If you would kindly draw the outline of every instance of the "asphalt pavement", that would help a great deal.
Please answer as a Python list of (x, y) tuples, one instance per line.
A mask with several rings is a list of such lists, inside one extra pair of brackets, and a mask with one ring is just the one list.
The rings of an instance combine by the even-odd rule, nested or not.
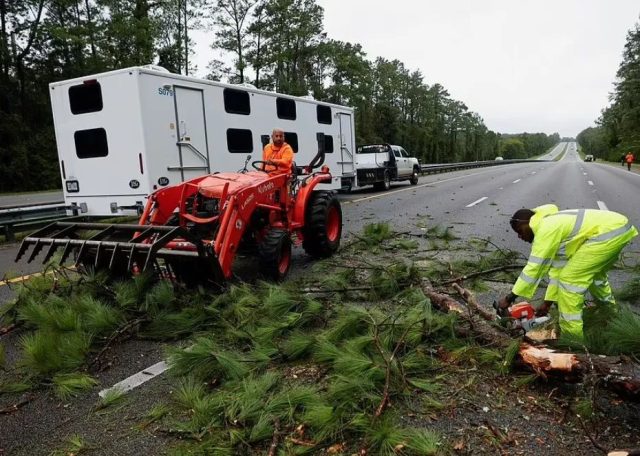
[[(392, 184), (390, 191), (378, 192), (368, 188), (340, 196), (343, 206), (345, 240), (362, 229), (369, 222), (388, 221), (396, 232), (418, 232), (423, 227), (435, 227), (450, 228), (456, 236), (463, 239), (478, 238), (487, 239), (500, 248), (517, 250), (525, 256), (529, 254), (529, 245), (519, 240), (509, 227), (508, 220), (517, 209), (555, 202), (561, 209), (578, 208), (606, 208), (626, 214), (635, 226), (640, 226), (640, 199), (631, 197), (640, 193), (640, 175), (625, 168), (609, 166), (596, 162), (584, 164), (575, 150), (575, 145), (569, 144), (561, 160), (557, 161), (511, 164), (420, 177), (418, 185), (413, 186), (407, 183)], [(36, 454), (31, 451), (38, 442), (46, 441), (53, 429), (64, 419), (76, 423), (78, 429), (82, 429), (84, 416), (97, 399), (89, 396), (86, 401), (56, 410), (55, 403), (46, 398), (35, 400), (15, 415), (26, 428), (32, 427), (27, 433), (11, 435), (11, 443), (4, 448), (14, 449), (17, 454)], [(150, 342), (132, 341), (117, 349), (116, 362), (110, 369), (100, 373), (101, 386), (107, 387), (142, 369), (160, 361), (164, 357), (163, 345)], [(12, 263), (18, 244), (0, 246), (0, 272), (15, 275), (32, 273), (41, 269), (39, 264)], [(136, 389), (132, 394), (133, 400), (143, 401), (146, 408), (151, 403), (159, 382), (165, 381), (161, 377)], [(295, 250), (294, 267), (306, 267), (310, 262), (299, 248)], [(115, 449), (123, 453), (155, 451), (149, 447), (139, 448), (124, 446)], [(11, 298), (11, 290), (6, 286), (0, 286), (0, 304)], [(559, 145), (546, 158), (550, 159), (565, 150), (564, 145)], [(638, 253), (640, 243), (637, 239), (625, 250)], [(18, 342), (18, 333), (1, 341), (6, 345)], [(35, 419), (36, 415), (43, 413), (48, 417)], [(13, 429), (22, 424), (13, 422)]]

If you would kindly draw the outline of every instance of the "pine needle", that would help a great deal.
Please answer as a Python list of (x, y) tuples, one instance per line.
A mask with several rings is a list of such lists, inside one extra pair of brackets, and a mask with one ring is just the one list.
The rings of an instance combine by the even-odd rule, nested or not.
[(640, 356), (640, 316), (629, 307), (624, 305), (608, 324), (602, 332), (603, 338), (607, 343), (609, 353), (632, 355)]
[(97, 380), (87, 374), (76, 372), (77, 373), (62, 374), (54, 375), (53, 380), (57, 396), (63, 399), (68, 399), (92, 388), (98, 384)]
[(51, 453), (50, 452), (51, 456), (63, 456), (76, 455), (84, 453), (90, 449), (87, 443), (83, 437), (77, 434), (75, 434), (67, 439), (65, 448), (56, 450)]
[(199, 337), (193, 345), (187, 349), (173, 349), (168, 362), (172, 365), (172, 372), (176, 375), (186, 375), (191, 374), (204, 381), (209, 381), (214, 378), (223, 379), (237, 379), (242, 378), (247, 375), (250, 369), (244, 361), (243, 357), (240, 353), (228, 350), (221, 349), (213, 338)]
[(304, 333), (300, 331), (297, 331), (289, 335), (287, 339), (283, 341), (280, 347), (283, 354), (290, 360), (296, 360), (307, 356), (311, 352), (315, 342), (315, 338), (307, 333)]
[(98, 403), (95, 408), (97, 410), (102, 410), (112, 406), (123, 402), (126, 396), (125, 392), (121, 390), (116, 388), (112, 388), (103, 395), (100, 399)]

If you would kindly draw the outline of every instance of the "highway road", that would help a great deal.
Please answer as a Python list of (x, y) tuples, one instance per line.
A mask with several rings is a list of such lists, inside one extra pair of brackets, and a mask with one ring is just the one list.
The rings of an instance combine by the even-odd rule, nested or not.
[[(606, 208), (626, 214), (634, 225), (640, 227), (640, 199), (629, 196), (640, 193), (640, 174), (619, 166), (611, 166), (596, 162), (584, 163), (578, 156), (574, 143), (561, 144), (552, 151), (550, 158), (566, 151), (560, 160), (515, 164), (467, 170), (421, 177), (417, 186), (401, 183), (393, 185), (389, 192), (377, 192), (364, 190), (340, 196), (343, 206), (345, 238), (360, 231), (365, 224), (377, 221), (388, 221), (395, 231), (418, 232), (418, 223), (431, 227), (449, 227), (459, 238), (475, 237), (488, 239), (501, 248), (517, 250), (526, 256), (529, 252), (529, 245), (519, 240), (509, 227), (508, 220), (517, 209), (555, 202), (561, 209), (576, 208)], [(117, 349), (117, 362), (99, 375), (100, 384), (105, 387), (112, 385), (135, 373), (155, 365), (165, 357), (164, 344), (132, 340)], [(73, 423), (81, 423), (82, 410), (91, 410), (95, 399), (89, 396), (75, 402), (73, 407), (61, 411), (58, 402), (41, 397), (35, 402), (40, 418), (31, 425), (30, 437), (14, 435), (7, 447), (20, 443), (46, 441), (48, 432), (65, 419)], [(135, 400), (142, 401), (142, 409), (149, 408), (156, 395), (165, 393), (170, 388), (165, 377), (161, 376), (156, 380), (141, 386)], [(13, 261), (17, 248), (16, 244), (0, 247), (0, 270), (27, 273), (39, 270), (39, 265), (15, 265)], [(0, 286), (0, 303), (10, 298), (11, 290), (5, 286)], [(308, 262), (301, 249), (296, 254), (295, 262)], [(637, 252), (640, 240), (636, 239), (626, 250)], [(30, 420), (26, 412), (15, 419)], [(11, 340), (15, 342), (20, 335), (14, 334)], [(13, 426), (23, 426), (18, 422), (12, 422)]]
[[(377, 221), (388, 221), (396, 231), (416, 230), (417, 223), (425, 224), (429, 227), (449, 227), (459, 237), (476, 237), (488, 239), (504, 248), (516, 250), (528, 255), (529, 246), (519, 240), (508, 224), (509, 217), (519, 208), (532, 208), (545, 203), (554, 203), (562, 209), (577, 208), (607, 208), (627, 215), (633, 224), (640, 227), (640, 199), (630, 197), (640, 193), (640, 175), (625, 168), (606, 165), (598, 162), (583, 162), (577, 153), (575, 143), (561, 143), (541, 159), (552, 159), (567, 150), (559, 161), (544, 161), (465, 170), (421, 177), (417, 186), (402, 183), (394, 184), (388, 192), (377, 192), (367, 189), (340, 196), (343, 206), (345, 236), (360, 232), (365, 225)], [(38, 271), (41, 267), (37, 261), (29, 265), (24, 262), (16, 264), (12, 261), (18, 248), (16, 244), (0, 246), (0, 271), (20, 275)], [(10, 295), (4, 287), (0, 287), (0, 300), (6, 300)], [(637, 238), (627, 250), (638, 251), (640, 242)]]

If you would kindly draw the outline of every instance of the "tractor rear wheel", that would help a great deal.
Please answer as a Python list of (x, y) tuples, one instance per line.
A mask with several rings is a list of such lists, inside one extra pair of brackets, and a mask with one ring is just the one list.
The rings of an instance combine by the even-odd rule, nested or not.
[(314, 257), (318, 257), (322, 258), (331, 256), (338, 248), (340, 243), (342, 227), (342, 215), (340, 203), (332, 191), (314, 191), (307, 205), (307, 210), (305, 216), (305, 226), (303, 232), (303, 247), (306, 253)]
[(292, 250), (292, 245), (290, 236), (287, 231), (278, 229), (270, 229), (267, 233), (259, 245), (259, 256), (263, 275), (273, 280), (279, 281), (285, 278), (291, 266)]

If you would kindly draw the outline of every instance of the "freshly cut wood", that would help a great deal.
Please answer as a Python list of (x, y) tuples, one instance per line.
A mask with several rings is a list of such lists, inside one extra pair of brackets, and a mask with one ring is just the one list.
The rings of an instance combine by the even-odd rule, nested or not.
[[(640, 365), (627, 357), (621, 356), (610, 356), (562, 352), (528, 339), (528, 341), (521, 343), (517, 360), (519, 364), (541, 375), (558, 377), (564, 380), (580, 380), (587, 376), (594, 376), (606, 387), (631, 400), (640, 401)], [(454, 288), (467, 302), (466, 306), (448, 295), (437, 292), (428, 286), (423, 286), (424, 293), (431, 301), (433, 307), (444, 312), (455, 312), (466, 324), (457, 329), (460, 335), (471, 335), (495, 347), (507, 347), (513, 340), (510, 335), (492, 322), (496, 319), (486, 310), (479, 311), (480, 306), (471, 292), (455, 284)]]

